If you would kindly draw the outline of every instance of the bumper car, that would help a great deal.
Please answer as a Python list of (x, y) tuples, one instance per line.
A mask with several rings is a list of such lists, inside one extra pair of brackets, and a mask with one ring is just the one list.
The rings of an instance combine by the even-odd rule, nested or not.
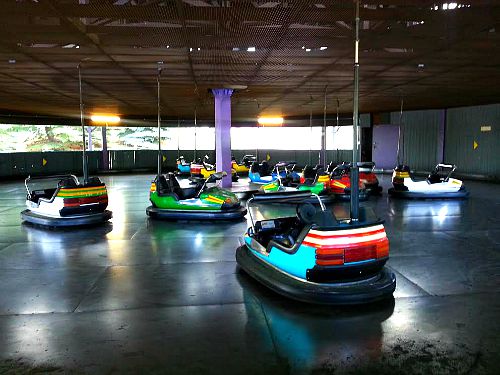
[(195, 187), (181, 188), (174, 174), (158, 175), (152, 183), (150, 190), (150, 200), (152, 205), (146, 209), (147, 215), (155, 219), (180, 220), (230, 220), (241, 219), (247, 212), (246, 208), (241, 206), (239, 200), (235, 194), (216, 185), (208, 188), (206, 184), (220, 181), (226, 174), (226, 172), (218, 172), (212, 174), (205, 180), (199, 182)]
[[(286, 165), (285, 170), (284, 177), (280, 177), (284, 174), (280, 171), (279, 171), (277, 180), (262, 186), (262, 191), (266, 192), (287, 191), (291, 192), (296, 191), (302, 191), (309, 192), (318, 196), (322, 203), (330, 203), (336, 200), (335, 195), (330, 194), (329, 183), (330, 180), (329, 175), (326, 174), (322, 168), (313, 168), (309, 166), (304, 167), (303, 175), (309, 176), (301, 180), (304, 182), (296, 182), (302, 179), (295, 176), (299, 174), (292, 173), (295, 165), (291, 165), (292, 171)], [(317, 205), (318, 201), (315, 196), (312, 196), (305, 200), (300, 199), (301, 201)], [(314, 178), (309, 177), (311, 173), (315, 173)], [(289, 202), (295, 202), (292, 195)]]
[[(327, 170), (330, 174), (330, 192), (336, 196), (337, 200), (344, 201), (349, 201), (350, 199), (351, 182), (350, 175), (350, 163), (344, 163), (333, 167), (331, 162)], [(368, 199), (368, 195), (363, 182), (359, 181), (359, 201), (364, 201)]]
[(72, 227), (99, 224), (108, 221), (112, 216), (111, 211), (106, 210), (108, 203), (107, 187), (96, 177), (91, 177), (87, 183), (81, 184), (74, 175), (57, 175), (46, 177), (28, 177), (25, 181), (27, 193), (26, 205), (27, 209), (21, 212), (22, 220), (33, 224), (54, 227)]
[(466, 190), (462, 181), (457, 179), (451, 178), (451, 174), (455, 171), (456, 165), (438, 164), (425, 180), (417, 181), (413, 179), (410, 173), (410, 168), (406, 165), (399, 165), (394, 169), (392, 177), (393, 188), (388, 189), (388, 193), (393, 197), (399, 198), (432, 199), (463, 199), (469, 197), (469, 192)]
[(384, 266), (389, 256), (389, 244), (384, 227), (383, 222), (377, 219), (369, 220), (365, 208), (361, 208), (361, 220), (355, 223), (338, 221), (320, 202), (320, 210), (307, 203), (297, 204), (295, 216), (270, 218), (260, 212), (261, 220), (255, 221), (250, 206), (254, 203), (272, 203), (289, 202), (290, 195), (307, 199), (312, 195), (308, 192), (278, 192), (274, 193), (255, 195), (246, 202), (251, 224), (244, 236), (243, 243), (236, 251), (236, 259), (239, 266), (249, 275), (270, 289), (286, 297), (307, 303), (344, 305), (368, 303), (392, 297), (396, 284), (395, 275)]
[(300, 182), (300, 174), (295, 171), (296, 163), (295, 161), (280, 161), (276, 163), (271, 173), (271, 176), (277, 178), (277, 177), (282, 178), (286, 178), (290, 180), (295, 183)]
[(378, 195), (382, 193), (382, 188), (379, 184), (378, 179), (376, 175), (373, 171), (375, 167), (375, 163), (371, 162), (362, 162), (358, 164), (359, 170), (359, 179), (364, 185), (367, 192), (372, 195)]
[(267, 161), (263, 161), (262, 163), (254, 162), (251, 165), (249, 173), (249, 178), (252, 183), (259, 184), (267, 184), (277, 180), (277, 176), (272, 177), (271, 173), (271, 169)]
[(180, 156), (176, 161), (177, 167), (177, 174), (182, 175), (190, 175), (191, 170), (190, 166), (191, 164), (185, 161), (185, 160), (184, 156)]
[[(198, 158), (196, 161), (190, 164), (190, 169), (191, 179), (196, 182), (200, 179), (205, 179), (209, 178), (212, 174), (216, 173), (215, 165), (208, 162), (209, 160), (208, 155), (205, 155), (203, 159)], [(232, 181), (235, 182), (238, 180), (238, 177), (235, 170), (233, 169), (231, 170), (232, 176)]]
[(318, 174), (325, 174), (324, 167), (318, 164), (313, 167), (309, 165), (306, 165), (303, 170), (300, 179), (300, 183), (304, 184), (311, 184), (315, 179)]
[(244, 155), (242, 159), (238, 162), (234, 156), (232, 158), (232, 167), (236, 172), (238, 174), (247, 175), (249, 172), (251, 164), (257, 159), (254, 155)]

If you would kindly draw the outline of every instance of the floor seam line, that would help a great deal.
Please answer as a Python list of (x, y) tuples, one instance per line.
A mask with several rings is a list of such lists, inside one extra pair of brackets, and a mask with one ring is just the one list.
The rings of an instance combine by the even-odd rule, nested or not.
[(99, 276), (97, 278), (95, 281), (88, 290), (86, 290), (84, 294), (73, 310), (72, 309), (71, 313), (75, 313), (79, 306), (80, 306), (87, 296), (89, 296), (91, 292), (97, 284), (104, 276), (106, 273), (109, 266), (106, 266)]

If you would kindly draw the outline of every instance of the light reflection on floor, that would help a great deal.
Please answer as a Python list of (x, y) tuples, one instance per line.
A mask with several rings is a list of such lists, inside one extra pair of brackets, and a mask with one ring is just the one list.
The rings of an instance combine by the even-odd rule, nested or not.
[[(103, 177), (107, 183), (113, 218), (106, 226), (73, 230), (48, 230), (21, 224), (19, 215), (24, 197), (23, 181), (0, 184), (0, 372), (5, 360), (18, 359), (29, 366), (49, 364), (63, 370), (70, 369), (93, 373), (166, 371), (170, 373), (329, 373), (440, 373), (495, 372), (499, 358), (498, 320), (500, 277), (499, 185), (467, 182), (472, 197), (467, 201), (392, 200), (385, 194), (362, 204), (372, 209), (384, 220), (391, 245), (391, 258), (387, 264), (396, 272), (398, 282), (394, 301), (385, 304), (347, 309), (306, 305), (289, 301), (264, 288), (237, 269), (233, 255), (248, 222), (154, 222), (145, 216), (152, 175), (122, 176)], [(268, 205), (254, 210), (256, 220), (272, 215), (286, 216), (295, 214), (295, 207)], [(340, 218), (349, 215), (349, 202), (328, 207)], [(383, 176), (382, 183), (387, 188), (389, 177)], [(238, 189), (245, 185), (241, 179)]]

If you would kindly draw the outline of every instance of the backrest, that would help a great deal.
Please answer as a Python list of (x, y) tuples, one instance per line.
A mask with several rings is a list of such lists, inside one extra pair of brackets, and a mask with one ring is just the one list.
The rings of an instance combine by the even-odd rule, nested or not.
[(265, 176), (270, 174), (270, 167), (267, 161), (263, 161), (260, 166), (260, 172), (261, 176)]
[(164, 175), (161, 175), (157, 177), (156, 182), (156, 188), (158, 193), (161, 194), (167, 194), (171, 192), (169, 185)]
[(77, 185), (74, 179), (72, 178), (64, 178), (59, 181), (57, 186), (61, 188), (72, 188), (77, 187)]
[(349, 173), (350, 167), (348, 164), (342, 164), (337, 166), (333, 169), (333, 170), (331, 174), (332, 177), (341, 177)]
[(175, 191), (175, 189), (180, 187), (180, 186), (175, 176), (172, 172), (169, 172), (167, 176), (168, 180), (167, 180), (169, 188), (173, 191)]
[(260, 167), (258, 162), (254, 161), (251, 165), (250, 170), (251, 173), (259, 173), (260, 171)]
[(306, 165), (303, 170), (303, 177), (306, 179), (311, 179), (315, 177), (316, 173), (313, 167), (309, 165)]

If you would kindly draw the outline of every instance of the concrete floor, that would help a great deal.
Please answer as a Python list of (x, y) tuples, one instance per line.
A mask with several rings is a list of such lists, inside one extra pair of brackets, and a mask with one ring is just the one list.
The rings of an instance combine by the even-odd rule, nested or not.
[[(215, 374), (392, 373), (498, 373), (500, 341), (500, 185), (472, 182), (466, 183), (472, 195), (468, 201), (401, 201), (389, 199), (386, 194), (366, 202), (384, 219), (391, 244), (390, 266), (396, 273), (398, 282), (394, 301), (373, 306), (350, 308), (317, 307), (291, 302), (267, 290), (236, 269), (234, 251), (247, 223), (173, 223), (148, 221), (145, 214), (151, 175), (103, 177), (109, 189), (112, 223), (96, 228), (63, 231), (42, 229), (21, 224), (19, 214), (24, 206), (24, 187), (22, 182), (2, 183), (0, 189), (0, 373), (38, 371), (49, 373), (211, 373)], [(387, 187), (390, 179), (384, 175), (383, 184)]]

